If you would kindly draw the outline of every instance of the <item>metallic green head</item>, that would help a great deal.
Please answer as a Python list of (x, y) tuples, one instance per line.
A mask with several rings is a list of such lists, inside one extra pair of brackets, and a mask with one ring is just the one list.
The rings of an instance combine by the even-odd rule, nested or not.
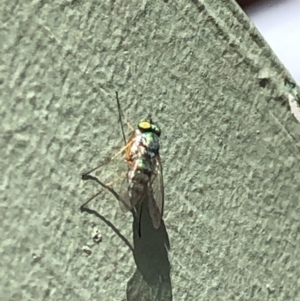
[(159, 138), (161, 134), (161, 130), (157, 124), (153, 123), (153, 122), (150, 116), (149, 118), (145, 119), (142, 119), (138, 124), (138, 129), (142, 132), (151, 132), (155, 134), (156, 134)]

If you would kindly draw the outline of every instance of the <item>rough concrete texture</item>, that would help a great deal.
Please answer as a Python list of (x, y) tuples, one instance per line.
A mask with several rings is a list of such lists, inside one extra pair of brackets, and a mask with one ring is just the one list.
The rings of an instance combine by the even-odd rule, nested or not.
[[(1, 1), (1, 159), (1, 259), (0, 264), (1, 300), (106, 300), (110, 301), (137, 300), (183, 301), (189, 300), (300, 300), (300, 239), (299, 235), (300, 205), (300, 126), (289, 110), (289, 97), (297, 87), (236, 3), (229, 1), (120, 1), (68, 1), (64, 0), (48, 1)], [(115, 99), (116, 89), (119, 93), (123, 111), (133, 124), (150, 112), (162, 128), (162, 154), (165, 186), (165, 224), (157, 232), (151, 228), (146, 209), (144, 213), (144, 235), (139, 239), (130, 213), (123, 213), (111, 193), (103, 191), (82, 214), (78, 207), (100, 188), (98, 184), (80, 181), (81, 172), (95, 166), (123, 146)], [(116, 168), (124, 163), (119, 159), (101, 170), (99, 176), (104, 181), (117, 176)], [(102, 241), (96, 244), (91, 237), (95, 227), (101, 232)]]

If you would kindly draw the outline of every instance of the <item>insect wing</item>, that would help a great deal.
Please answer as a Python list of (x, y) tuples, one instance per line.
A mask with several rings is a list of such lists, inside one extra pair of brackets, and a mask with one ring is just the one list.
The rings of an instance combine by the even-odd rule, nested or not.
[(161, 223), (161, 220), (163, 216), (164, 204), (164, 190), (163, 175), (163, 171), (160, 157), (158, 155), (154, 160), (154, 172), (151, 181), (151, 187), (149, 197), (149, 210), (150, 214), (153, 224), (154, 228), (158, 229)]
[[(130, 201), (128, 190), (128, 184), (127, 173), (121, 181), (120, 182), (118, 186), (117, 184), (114, 188), (114, 189), (118, 194), (118, 199), (120, 207), (124, 213), (125, 212), (130, 211), (132, 208)], [(126, 164), (125, 161), (124, 164)]]
[(125, 190), (126, 188), (125, 186), (122, 191), (125, 193), (122, 195), (122, 199), (126, 200), (126, 203), (129, 204), (130, 209), (134, 208), (135, 207), (140, 204), (148, 197), (149, 179), (147, 175), (141, 172), (133, 172), (132, 170), (132, 177), (131, 182), (130, 184), (128, 180), (127, 182), (127, 190)]

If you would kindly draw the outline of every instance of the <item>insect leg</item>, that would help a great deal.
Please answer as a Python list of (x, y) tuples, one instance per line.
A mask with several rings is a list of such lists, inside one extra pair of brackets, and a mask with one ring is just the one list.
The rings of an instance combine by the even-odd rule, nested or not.
[(116, 183), (122, 179), (126, 176), (126, 175), (125, 171), (123, 174), (122, 172), (122, 175), (114, 180), (104, 185), (111, 187)]
[(102, 163), (96, 167), (87, 172), (83, 173), (82, 176), (82, 180), (88, 180), (88, 178), (87, 176), (92, 172), (107, 164), (113, 160), (118, 156), (124, 152), (130, 145), (131, 142), (128, 143), (123, 147), (112, 157)]
[[(99, 184), (104, 188), (108, 190), (119, 200), (121, 199), (114, 189), (107, 185), (103, 183), (97, 178), (93, 176), (89, 175), (86, 175), (87, 179), (96, 181)], [(86, 201), (85, 203), (80, 206), (81, 210), (91, 201), (99, 195), (103, 191), (101, 190), (100, 190)]]
[(101, 190), (99, 191), (88, 199), (84, 204), (82, 204), (80, 208), (82, 209), (84, 207), (95, 198), (99, 195), (101, 195), (99, 194), (103, 191)]

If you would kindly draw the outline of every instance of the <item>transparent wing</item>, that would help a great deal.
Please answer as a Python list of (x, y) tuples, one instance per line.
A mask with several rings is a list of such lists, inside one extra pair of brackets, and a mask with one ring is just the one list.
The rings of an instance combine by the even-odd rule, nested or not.
[(154, 172), (151, 181), (151, 189), (148, 191), (150, 192), (149, 197), (149, 210), (150, 214), (153, 224), (154, 228), (158, 229), (161, 223), (161, 220), (163, 216), (164, 204), (164, 190), (163, 175), (163, 171), (160, 157), (158, 155), (154, 160)]
[(126, 174), (120, 183), (120, 185), (116, 185), (113, 187), (116, 192), (118, 193), (119, 197), (119, 199), (118, 199), (121, 210), (124, 212), (131, 211), (134, 206), (131, 201), (129, 196), (129, 192), (128, 188), (129, 188), (128, 178), (128, 174), (129, 168), (127, 168), (127, 172)]
[(121, 208), (123, 211), (127, 211), (132, 209), (136, 206), (142, 203), (148, 196), (148, 176), (142, 173), (136, 173), (134, 177), (134, 179), (130, 188), (129, 183), (127, 178), (123, 181), (120, 195), (120, 204)]

